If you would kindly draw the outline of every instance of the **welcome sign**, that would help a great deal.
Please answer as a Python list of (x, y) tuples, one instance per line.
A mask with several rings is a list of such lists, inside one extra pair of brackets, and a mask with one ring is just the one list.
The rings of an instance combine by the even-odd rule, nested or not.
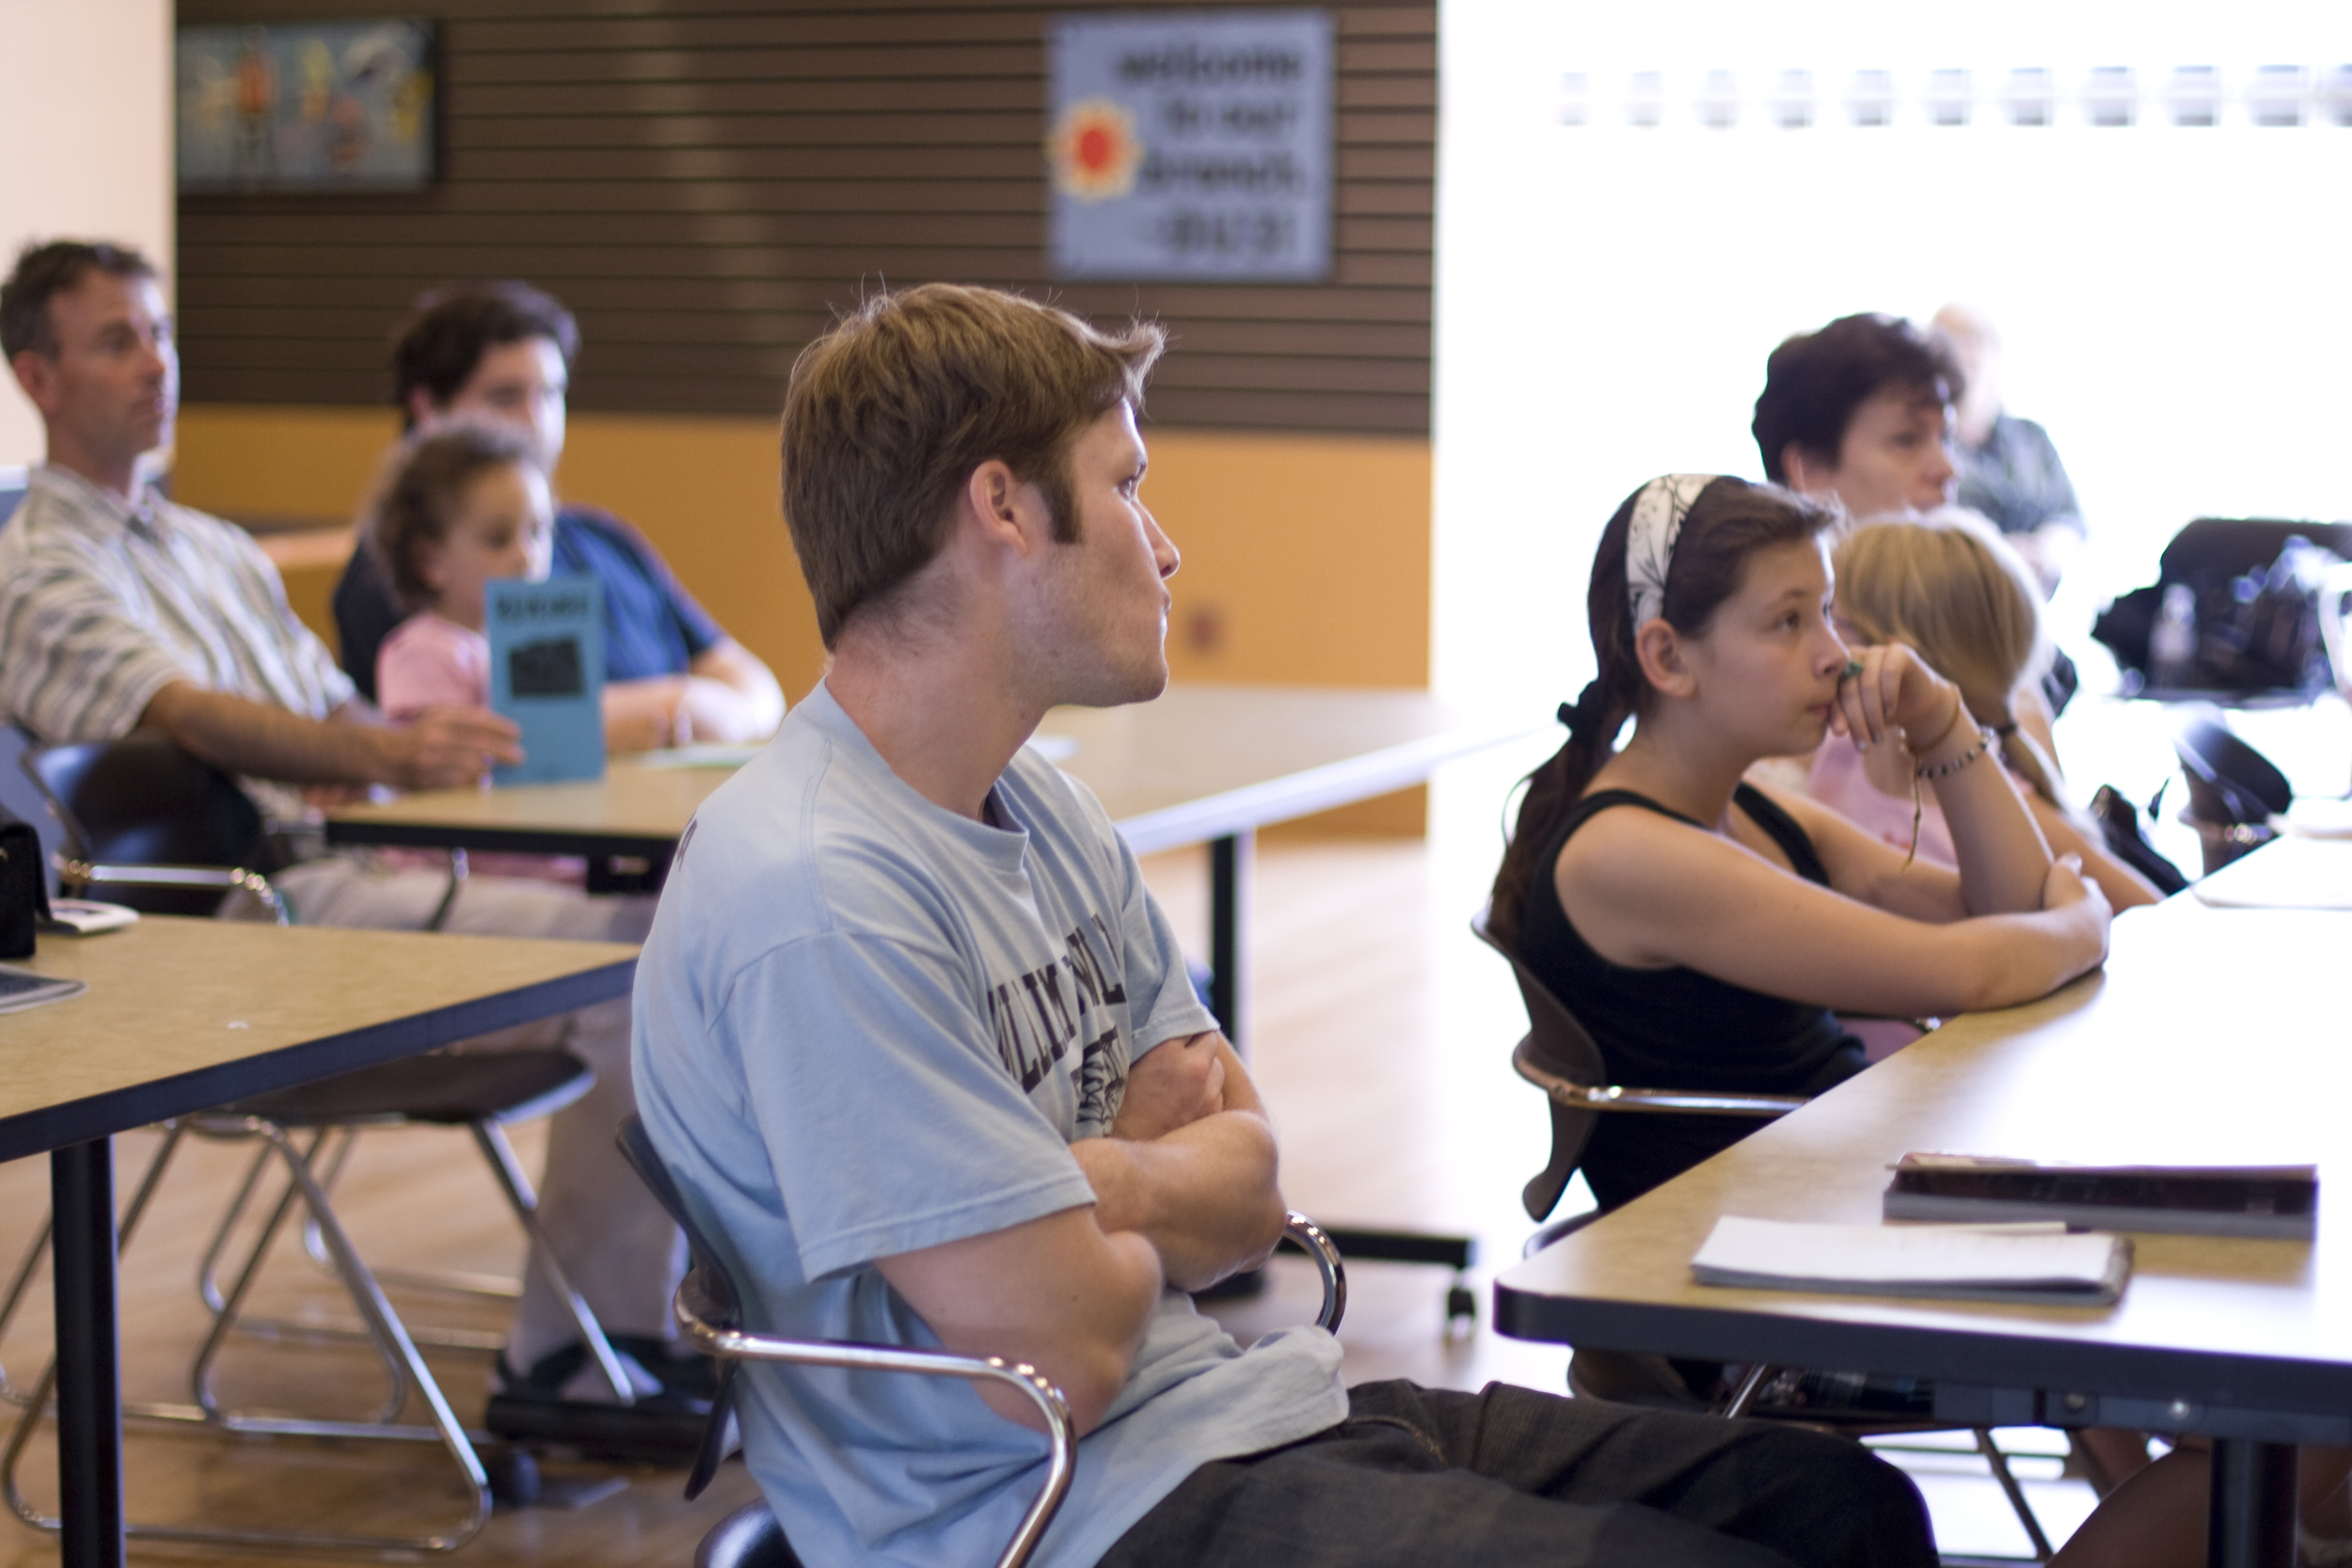
[(1316, 281), (1330, 273), (1333, 42), (1328, 12), (1301, 10), (1064, 15), (1051, 23), (1051, 125), (1046, 150), (1054, 187), (1051, 247), (1055, 277), (1079, 278)]

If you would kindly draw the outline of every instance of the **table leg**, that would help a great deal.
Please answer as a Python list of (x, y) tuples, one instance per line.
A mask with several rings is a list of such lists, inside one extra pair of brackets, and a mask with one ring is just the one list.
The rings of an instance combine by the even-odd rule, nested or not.
[(115, 1212), (111, 1140), (102, 1138), (52, 1151), (58, 1453), (64, 1568), (120, 1568), (124, 1552)]
[(2212, 1481), (2209, 1524), (2209, 1562), (2213, 1568), (2291, 1568), (2295, 1561), (2297, 1512), (2297, 1451), (2295, 1446), (2216, 1437), (2212, 1444)]
[(1211, 900), (1210, 963), (1212, 971), (1210, 1006), (1236, 1052), (1246, 1060), (1249, 991), (1248, 907), (1251, 896), (1255, 832), (1246, 831), (1210, 842)]

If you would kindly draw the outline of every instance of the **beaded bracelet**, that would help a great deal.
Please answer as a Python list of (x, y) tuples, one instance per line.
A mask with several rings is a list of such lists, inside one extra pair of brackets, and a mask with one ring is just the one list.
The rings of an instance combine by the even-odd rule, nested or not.
[(1980, 729), (1975, 744), (1956, 757), (1932, 767), (1921, 767), (1915, 769), (1915, 780), (1936, 781), (1958, 772), (1987, 753), (1995, 737), (1991, 730)]

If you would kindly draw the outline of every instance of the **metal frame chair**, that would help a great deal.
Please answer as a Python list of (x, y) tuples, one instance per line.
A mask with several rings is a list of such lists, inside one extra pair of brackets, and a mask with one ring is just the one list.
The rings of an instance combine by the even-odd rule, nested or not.
[[(693, 1264), (675, 1297), (675, 1316), (691, 1342), (719, 1360), (719, 1384), (701, 1449), (684, 1489), (688, 1499), (699, 1497), (732, 1447), (734, 1379), (739, 1363), (748, 1360), (887, 1371), (1003, 1383), (1033, 1401), (1044, 1418), (1050, 1448), (1046, 1479), (997, 1560), (997, 1568), (1023, 1568), (1061, 1504), (1074, 1464), (1076, 1432), (1060, 1391), (1031, 1366), (946, 1353), (836, 1341), (790, 1339), (751, 1333), (742, 1327), (741, 1295), (725, 1265), (691, 1214), (638, 1117), (626, 1118), (617, 1139), (626, 1157), (687, 1235)], [(763, 1500), (734, 1512), (708, 1534), (697, 1553), (697, 1568), (800, 1568), (781, 1527)], [(1336, 1332), (1347, 1304), (1344, 1268), (1337, 1248), (1312, 1222), (1292, 1212), (1284, 1237), (1310, 1255), (1321, 1274), (1325, 1296), (1317, 1325)]]
[(2221, 709), (2208, 703), (2185, 705), (2177, 721), (2173, 745), (2189, 797), (2185, 817), (2199, 832), (2203, 874), (2209, 875), (2278, 836), (2274, 818), (2289, 812), (2294, 799), (2291, 784), (2272, 762), (2234, 734)]
[[(503, 1131), (504, 1124), (553, 1113), (584, 1094), (595, 1081), (586, 1066), (559, 1049), (401, 1059), (165, 1124), (165, 1139), (141, 1179), (119, 1230), (125, 1248), (184, 1134), (262, 1141), (199, 1266), (199, 1291), (214, 1321), (191, 1369), (192, 1403), (126, 1403), (125, 1415), (244, 1433), (441, 1442), (471, 1493), (469, 1517), (453, 1530), (405, 1537), (200, 1530), (131, 1524), (126, 1533), (144, 1538), (376, 1552), (453, 1550), (478, 1531), (492, 1505), (486, 1470), (418, 1351), (418, 1340), (487, 1349), (464, 1336), (410, 1334), (335, 1214), (327, 1195), (360, 1128), (408, 1125), (467, 1126), (619, 1405), (633, 1405), (636, 1394), (607, 1337), (540, 1233), (535, 1195)], [(284, 925), (290, 912), (264, 873), (268, 845), (259, 812), (232, 780), (156, 736), (138, 733), (119, 742), (28, 750), (22, 761), (66, 835), (58, 864), (62, 883), (77, 892), (103, 885), (161, 912), (203, 911), (232, 891), (245, 890)], [(387, 1392), (371, 1420), (348, 1421), (244, 1416), (223, 1410), (213, 1389), (212, 1369), (230, 1334), (237, 1332), (364, 1339), (373, 1345), (387, 1375)], [(248, 1319), (242, 1310), (275, 1240), (300, 1203), (310, 1252), (336, 1275), (358, 1313), (349, 1328)], [(32, 1390), (13, 1387), (0, 1370), (0, 1394), (24, 1410), (0, 1458), (0, 1495), (35, 1528), (58, 1528), (22, 1496), (15, 1465), (48, 1400), (54, 1367)], [(285, 1165), (287, 1181), (224, 1289), (219, 1262), (273, 1161)], [(34, 1239), (0, 1303), (0, 1333), (12, 1319), (49, 1239), (46, 1225)], [(403, 1424), (398, 1419), (412, 1387), (427, 1406), (429, 1425)], [(453, 864), (452, 894), (465, 875), (462, 861)]]
[[(1630, 1087), (1609, 1084), (1600, 1049), (1565, 1003), (1492, 932), (1484, 908), (1470, 922), (1473, 935), (1511, 964), (1531, 1024), (1513, 1051), (1513, 1067), (1522, 1079), (1545, 1092), (1553, 1136), (1548, 1164), (1522, 1188), (1522, 1207), (1540, 1227), (1526, 1245), (1528, 1256), (1600, 1217), (1597, 1209), (1549, 1222), (1601, 1114), (1660, 1114), (1741, 1117), (1762, 1123), (1807, 1104), (1807, 1096)], [(1759, 1363), (1747, 1368), (1728, 1396), (1710, 1407), (1691, 1393), (1661, 1357), (1579, 1351), (1570, 1362), (1569, 1386), (1581, 1397), (1609, 1398), (1737, 1418), (1798, 1421), (1857, 1437), (1949, 1429), (1949, 1424), (1794, 1403), (1816, 1372)], [(2049, 1560), (2053, 1547), (1989, 1428), (1972, 1428), (1976, 1445), (2034, 1548), (2037, 1562)], [(1581, 1378), (1578, 1360), (1588, 1361)]]
[(243, 889), (285, 925), (286, 908), (267, 878), (277, 868), (260, 812), (232, 779), (151, 732), (135, 732), (120, 740), (63, 746), (29, 745), (20, 762), (65, 834), (56, 866), (61, 889), (82, 896), (103, 890), (143, 912), (210, 914), (227, 894)]

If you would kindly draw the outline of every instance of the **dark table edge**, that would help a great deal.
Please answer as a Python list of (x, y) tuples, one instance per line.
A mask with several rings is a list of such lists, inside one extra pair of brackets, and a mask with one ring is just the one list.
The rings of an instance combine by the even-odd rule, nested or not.
[(1515, 1338), (1670, 1355), (1887, 1373), (1964, 1384), (2068, 1390), (2125, 1398), (2186, 1399), (2212, 1407), (2337, 1417), (2352, 1410), (2352, 1366), (2178, 1347), (2127, 1346), (1998, 1331), (1956, 1330), (1947, 1326), (1880, 1324), (1750, 1311), (1569, 1297), (1517, 1288), (1498, 1279), (1492, 1295), (1495, 1330)]
[(326, 838), (330, 847), (415, 847), (437, 849), (462, 848), (471, 852), (502, 852), (597, 857), (639, 857), (653, 859), (666, 855), (676, 844), (675, 834), (636, 833), (515, 827), (483, 827), (328, 817), (326, 823)]
[[(638, 960), (632, 957), (420, 1015), (401, 1019), (0, 1119), (0, 1162), (48, 1151), (272, 1090), (406, 1056), (628, 993)], [(72, 1007), (72, 998), (54, 1006)]]

